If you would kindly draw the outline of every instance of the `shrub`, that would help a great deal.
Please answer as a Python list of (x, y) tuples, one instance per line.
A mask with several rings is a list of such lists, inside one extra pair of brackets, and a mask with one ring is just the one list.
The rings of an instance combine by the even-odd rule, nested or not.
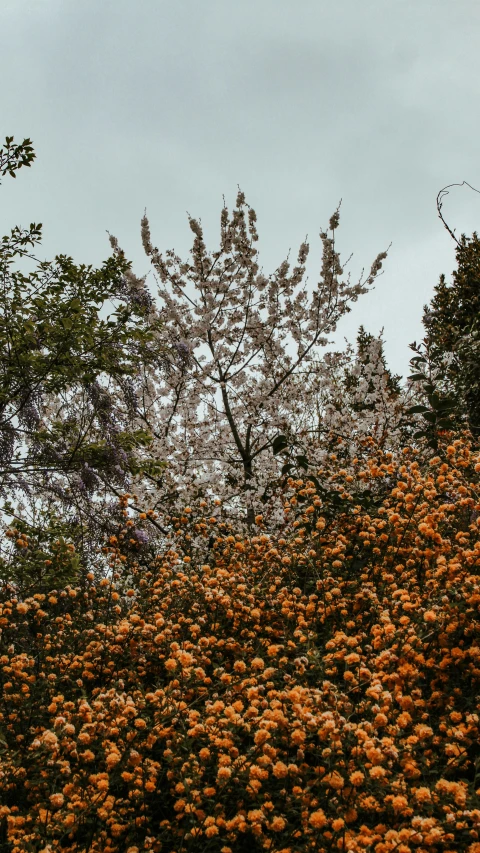
[[(151, 558), (128, 517), (128, 495), (122, 498), (124, 524), (103, 549), (113, 574), (101, 579), (91, 572), (86, 585), (20, 599), (12, 585), (2, 591), (0, 620), (3, 693), (0, 725), (1, 853), (36, 851), (184, 851), (297, 853), (311, 851), (479, 853), (480, 813), (478, 770), (480, 647), (479, 643), (480, 555), (478, 487), (480, 456), (459, 438), (423, 466), (409, 447), (396, 459), (370, 445), (370, 456), (354, 476), (331, 470), (343, 502), (336, 513), (326, 513), (314, 482), (290, 479), (284, 498), (285, 529), (279, 538), (263, 532), (259, 515), (254, 536), (238, 535), (222, 521), (219, 504), (185, 507), (183, 515), (171, 520), (174, 533), (163, 552)], [(367, 510), (357, 498), (362, 486), (384, 484), (382, 499)], [(200, 562), (204, 542), (212, 545)]]

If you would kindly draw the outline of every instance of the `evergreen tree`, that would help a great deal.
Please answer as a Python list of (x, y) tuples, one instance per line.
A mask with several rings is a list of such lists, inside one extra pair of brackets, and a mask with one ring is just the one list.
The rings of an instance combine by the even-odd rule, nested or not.
[(458, 423), (468, 427), (477, 440), (480, 435), (480, 241), (475, 231), (471, 238), (461, 237), (456, 250), (457, 268), (453, 273), (453, 281), (449, 286), (442, 273), (430, 305), (424, 306), (423, 323), (427, 331), (425, 341), (428, 346), (431, 362), (438, 370), (443, 390), (452, 394), (455, 401), (455, 411)]

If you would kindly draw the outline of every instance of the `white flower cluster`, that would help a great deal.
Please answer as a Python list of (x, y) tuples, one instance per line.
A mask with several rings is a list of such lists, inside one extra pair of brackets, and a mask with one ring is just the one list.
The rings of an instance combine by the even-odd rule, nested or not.
[[(323, 253), (319, 282), (312, 290), (304, 280), (309, 245), (305, 240), (299, 248), (297, 263), (292, 272), (287, 258), (268, 279), (259, 268), (253, 243), (257, 241), (256, 215), (239, 190), (231, 219), (225, 204), (222, 209), (220, 250), (208, 254), (200, 222), (188, 217), (194, 237), (191, 262), (184, 262), (171, 250), (164, 257), (152, 244), (147, 215), (141, 222), (142, 243), (158, 277), (159, 312), (169, 339), (178, 342), (188, 356), (183, 364), (174, 364), (168, 372), (145, 375), (143, 395), (139, 405), (139, 424), (148, 427), (154, 439), (148, 453), (168, 463), (162, 478), (144, 477), (133, 486), (142, 504), (166, 516), (180, 512), (182, 507), (205, 496), (221, 498), (222, 508), (242, 523), (269, 509), (269, 522), (275, 525), (282, 522), (281, 502), (271, 484), (277, 483), (285, 457), (273, 455), (272, 444), (278, 434), (299, 437), (313, 472), (325, 456), (325, 435), (345, 436), (353, 446), (357, 437), (371, 435), (394, 443), (404, 399), (394, 399), (388, 388), (380, 337), (369, 345), (367, 356), (356, 361), (352, 347), (345, 353), (319, 355), (341, 318), (376, 279), (387, 252), (378, 254), (365, 281), (354, 284), (341, 279), (343, 271), (334, 240), (339, 221), (338, 208), (330, 220), (331, 237), (321, 230)], [(346, 395), (343, 379), (346, 366), (358, 381), (354, 391)], [(359, 407), (358, 402), (372, 404), (371, 408)]]

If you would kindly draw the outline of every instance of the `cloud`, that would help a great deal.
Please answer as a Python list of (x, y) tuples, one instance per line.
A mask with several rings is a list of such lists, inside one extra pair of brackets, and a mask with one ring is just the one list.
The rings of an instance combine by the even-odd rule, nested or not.
[[(307, 232), (311, 244), (309, 279), (314, 282), (322, 259), (319, 233), (342, 197), (339, 243), (344, 260), (352, 251), (352, 280), (392, 241), (384, 273), (373, 293), (362, 298), (338, 330), (338, 341), (346, 334), (352, 341), (361, 322), (375, 334), (384, 326), (385, 350), (392, 370), (407, 373), (410, 341), (422, 335), (421, 308), (431, 297), (441, 271), (449, 277), (455, 265), (454, 244), (438, 220), (435, 205), (436, 193), (449, 182), (466, 180), (479, 187), (477, 87), (480, 65), (476, 41), (480, 10), (467, 0), (400, 2), (343, 0), (335, 5), (309, 0), (296, 4), (281, 0), (243, 0), (239, 5), (210, 0), (206, 3), (112, 0), (18, 0), (3, 3), (0, 15), (0, 69), (4, 81), (2, 103), (4, 135), (31, 136), (38, 156), (32, 168), (2, 186), (0, 224), (4, 232), (14, 224), (44, 222), (44, 257), (61, 252), (88, 263), (100, 263), (110, 253), (106, 229), (116, 235), (140, 275), (150, 269), (139, 242), (140, 219), (147, 206), (155, 245), (187, 255), (192, 242), (185, 211), (202, 218), (210, 248), (217, 248), (223, 192), (231, 209), (239, 183), (258, 215), (261, 259), (265, 272), (273, 272), (292, 246), (292, 256)], [(453, 189), (444, 207), (452, 226), (470, 235), (479, 219), (480, 200), (466, 187)]]

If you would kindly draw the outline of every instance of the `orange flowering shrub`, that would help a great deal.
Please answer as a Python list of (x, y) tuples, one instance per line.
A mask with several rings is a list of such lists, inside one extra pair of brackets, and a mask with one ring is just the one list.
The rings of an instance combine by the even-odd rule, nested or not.
[[(10, 586), (1, 597), (0, 834), (1, 853), (76, 851), (116, 853), (205, 851), (213, 853), (335, 851), (387, 853), (480, 853), (480, 785), (479, 772), (480, 654), (479, 631), (480, 575), (479, 495), (480, 458), (460, 439), (447, 447), (444, 456), (422, 466), (408, 448), (399, 461), (375, 451), (356, 473), (335, 474), (344, 502), (335, 514), (328, 513), (312, 481), (291, 480), (284, 499), (288, 524), (278, 537), (263, 533), (260, 515), (255, 536), (239, 537), (209, 511), (189, 508), (174, 523), (176, 535), (163, 553), (151, 559), (129, 552), (115, 536), (105, 550), (114, 574), (99, 581), (90, 573), (88, 584), (19, 600)], [(367, 482), (383, 498), (365, 511), (354, 489)], [(213, 543), (204, 562), (197, 561), (192, 543), (203, 537)], [(127, 570), (131, 578), (128, 590), (121, 580)]]

